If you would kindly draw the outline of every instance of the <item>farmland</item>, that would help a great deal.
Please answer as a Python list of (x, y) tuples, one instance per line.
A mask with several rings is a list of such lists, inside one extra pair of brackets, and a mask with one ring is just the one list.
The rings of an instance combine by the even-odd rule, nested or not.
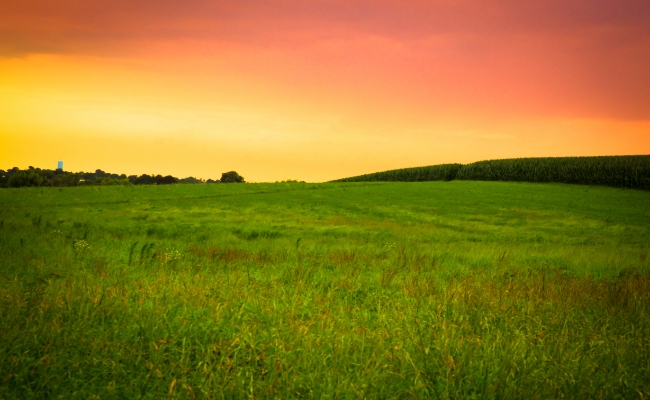
[(345, 178), (334, 181), (336, 182), (363, 182), (396, 181), (410, 182), (464, 180), (560, 183), (609, 186), (646, 190), (650, 190), (650, 155), (636, 155), (632, 156), (563, 157), (529, 158), (490, 160), (481, 161), (468, 164), (445, 164), (392, 170)]
[(650, 398), (650, 192), (594, 186), (453, 180), (449, 182), (303, 183), (85, 187), (1, 189), (0, 197), (0, 398), (379, 398)]

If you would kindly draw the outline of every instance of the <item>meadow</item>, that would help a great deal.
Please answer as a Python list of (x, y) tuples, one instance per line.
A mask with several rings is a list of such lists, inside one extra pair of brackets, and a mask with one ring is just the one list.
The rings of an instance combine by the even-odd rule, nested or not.
[(78, 398), (82, 399), (157, 398), (435, 398), (650, 398), (650, 192), (597, 186), (453, 180), (449, 182), (298, 183), (36, 188), (0, 189), (0, 398)]

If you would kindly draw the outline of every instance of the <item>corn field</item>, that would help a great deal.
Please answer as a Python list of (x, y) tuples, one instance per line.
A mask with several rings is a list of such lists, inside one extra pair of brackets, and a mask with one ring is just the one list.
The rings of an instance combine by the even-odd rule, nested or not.
[(556, 158), (524, 158), (482, 161), (466, 165), (458, 164), (446, 164), (433, 166), (392, 170), (342, 179), (337, 182), (384, 181), (401, 181), (468, 180), (538, 182), (597, 185), (646, 190), (650, 190), (650, 155), (645, 155), (633, 156), (568, 157)]
[(439, 165), (392, 170), (346, 178), (334, 181), (335, 182), (362, 182), (385, 181), (402, 181), (406, 182), (429, 181), (449, 181), (455, 179), (458, 172), (462, 167), (462, 164), (443, 164)]

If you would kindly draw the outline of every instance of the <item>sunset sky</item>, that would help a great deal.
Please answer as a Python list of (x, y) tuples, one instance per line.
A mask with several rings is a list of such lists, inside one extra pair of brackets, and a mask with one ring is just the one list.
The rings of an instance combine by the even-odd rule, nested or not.
[(433, 0), (427, 1), (343, 0), (212, 0), (23, 0), (0, 2), (0, 169), (31, 166), (52, 169), (61, 158), (67, 170), (140, 174), (145, 173), (218, 179), (224, 171), (236, 170), (249, 181), (301, 180), (320, 181), (396, 168), (512, 157), (650, 154), (650, 0)]

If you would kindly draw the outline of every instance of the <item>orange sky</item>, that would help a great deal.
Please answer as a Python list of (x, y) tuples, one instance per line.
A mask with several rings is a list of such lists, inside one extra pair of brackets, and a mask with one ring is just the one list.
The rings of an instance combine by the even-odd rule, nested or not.
[(650, 154), (650, 2), (646, 0), (549, 0), (541, 2), (518, 0), (345, 1), (339, 0), (214, 1), (138, 0), (25, 0), (0, 2), (0, 169), (32, 166), (53, 169), (62, 158), (68, 171), (105, 171), (130, 174), (155, 173), (218, 179), (223, 171), (236, 170), (249, 181), (301, 180), (319, 181), (395, 168), (510, 157), (634, 154)]

